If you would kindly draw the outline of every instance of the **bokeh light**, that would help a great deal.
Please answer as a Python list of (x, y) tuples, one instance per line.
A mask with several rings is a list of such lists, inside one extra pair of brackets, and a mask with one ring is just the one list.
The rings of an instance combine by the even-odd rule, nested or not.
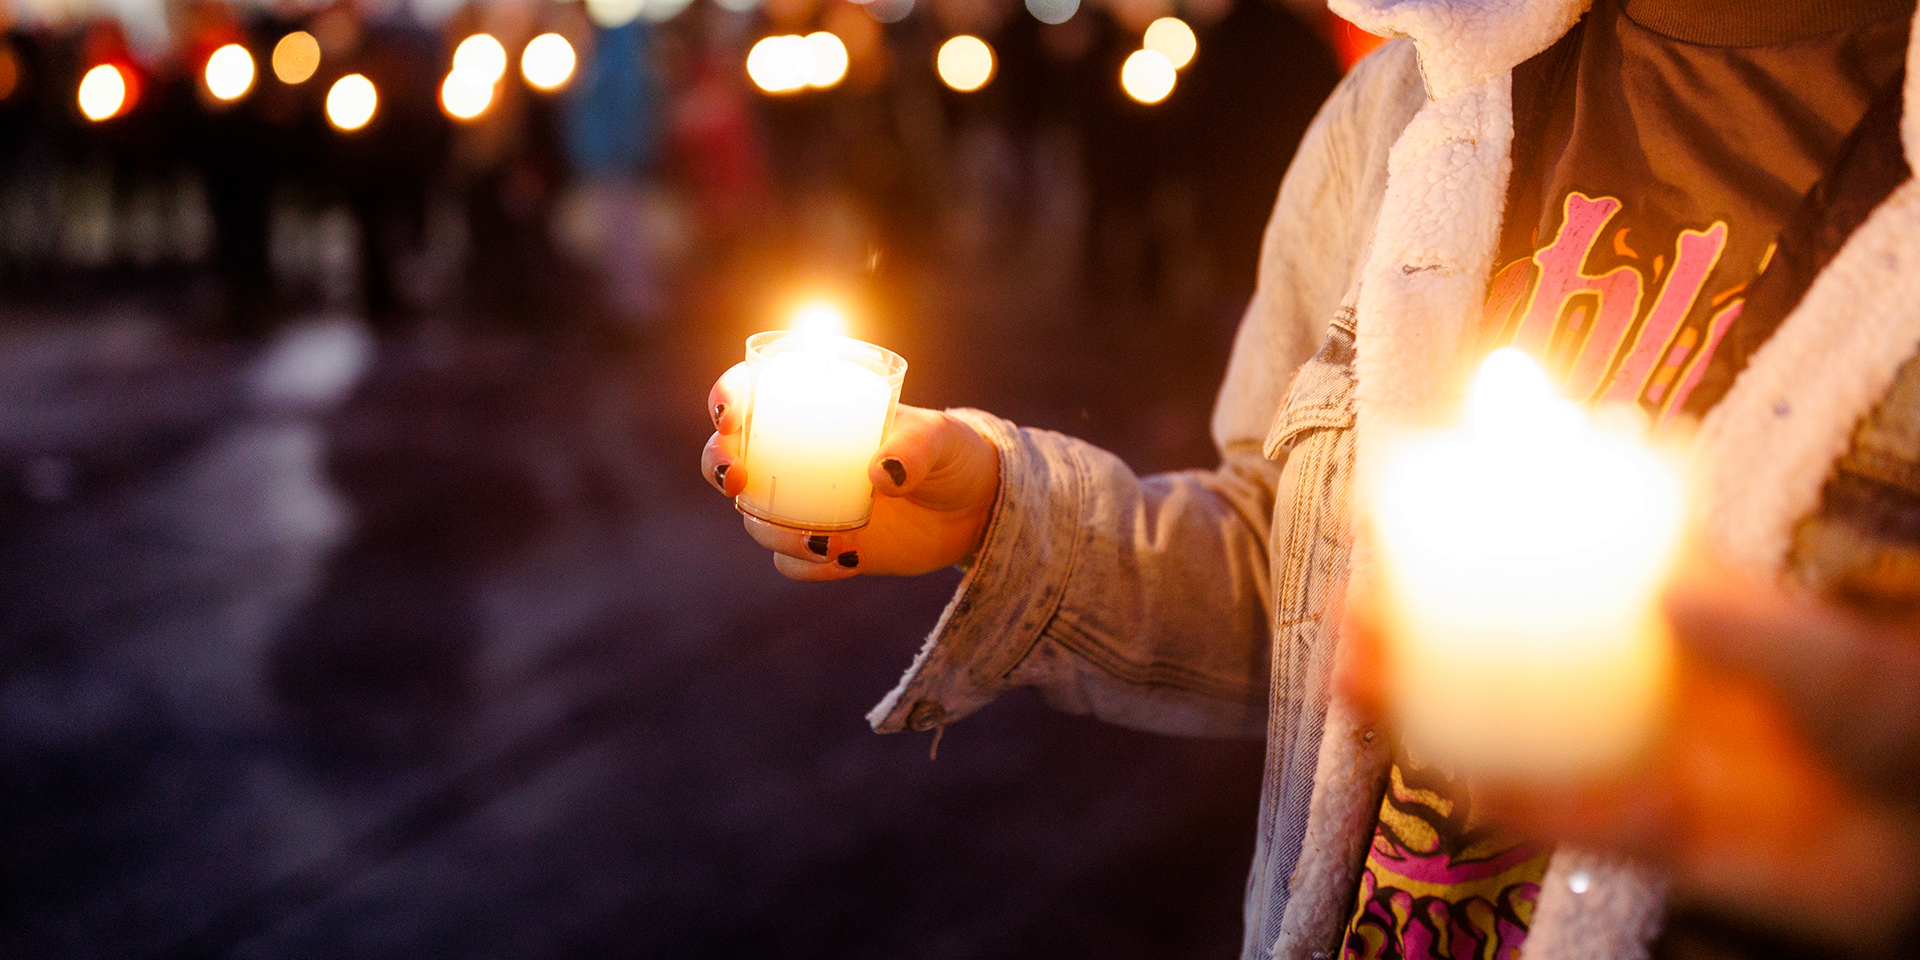
[(78, 88), (77, 99), (80, 110), (89, 120), (101, 121), (111, 118), (120, 112), (127, 100), (128, 88), (125, 78), (117, 67), (107, 64), (100, 64), (92, 68), (84, 75)]
[(691, 0), (645, 0), (641, 8), (641, 15), (651, 22), (665, 22), (680, 14), (690, 4)]
[(1080, 0), (1025, 0), (1025, 6), (1028, 12), (1037, 19), (1046, 24), (1061, 24), (1072, 18), (1079, 9)]
[(1155, 104), (1165, 99), (1172, 91), (1176, 82), (1176, 69), (1171, 61), (1163, 54), (1154, 50), (1145, 49), (1133, 52), (1122, 65), (1121, 84), (1128, 96), (1142, 104)]
[(557, 90), (569, 81), (576, 67), (577, 59), (572, 45), (558, 33), (544, 33), (529, 41), (523, 51), (520, 66), (522, 75), (528, 84), (542, 91)]
[(505, 73), (508, 63), (508, 55), (502, 44), (494, 37), (485, 33), (478, 33), (465, 38), (458, 46), (453, 54), (451, 74), (461, 76), (467, 83), (475, 85), (490, 85), (499, 80)]
[(950, 88), (962, 92), (971, 92), (984, 87), (992, 78), (995, 68), (995, 58), (991, 47), (982, 39), (969, 35), (960, 35), (947, 40), (939, 49), (936, 60), (937, 71), (942, 81)]
[(341, 78), (332, 85), (326, 99), (326, 112), (330, 123), (338, 129), (350, 132), (360, 129), (369, 123), (377, 110), (378, 96), (373, 83), (362, 74), (354, 73)]
[(1150, 24), (1144, 34), (1143, 48), (1163, 54), (1175, 69), (1185, 68), (1197, 52), (1197, 39), (1191, 27), (1177, 17), (1168, 16), (1157, 19)]
[(762, 90), (771, 93), (791, 92), (806, 87), (815, 76), (816, 58), (812, 44), (804, 37), (793, 35), (780, 35), (763, 38), (750, 49), (746, 65), (749, 78)]
[(811, 49), (814, 62), (806, 85), (816, 88), (829, 88), (839, 83), (846, 75), (850, 63), (847, 48), (837, 35), (826, 31), (818, 31), (807, 35), (804, 39)]
[(440, 100), (443, 110), (450, 116), (459, 120), (469, 120), (479, 117), (491, 105), (494, 95), (494, 84), (477, 82), (473, 77), (454, 71), (448, 74), (441, 87)]
[(271, 65), (276, 77), (285, 84), (293, 85), (303, 83), (314, 75), (321, 62), (321, 50), (316, 38), (304, 31), (295, 31), (284, 36), (276, 45), (271, 56)]
[(646, 0), (585, 0), (585, 8), (589, 18), (595, 25), (603, 29), (616, 29), (638, 19)]
[(204, 78), (208, 91), (218, 100), (231, 101), (245, 95), (252, 88), (256, 71), (254, 60), (247, 50), (238, 44), (228, 44), (213, 51), (205, 65)]
[(903, 20), (912, 13), (915, 6), (915, 0), (870, 0), (861, 7), (871, 19), (881, 23), (895, 23)]

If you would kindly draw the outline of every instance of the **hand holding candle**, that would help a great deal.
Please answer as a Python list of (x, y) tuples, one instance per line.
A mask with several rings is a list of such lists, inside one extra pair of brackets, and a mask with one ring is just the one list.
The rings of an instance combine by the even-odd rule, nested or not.
[(775, 554), (776, 567), (787, 577), (802, 580), (836, 580), (862, 573), (912, 575), (944, 568), (977, 552), (998, 491), (998, 455), (991, 444), (955, 416), (894, 403), (904, 363), (889, 352), (819, 328), (833, 313), (817, 305), (801, 312), (802, 332), (757, 335), (749, 340), (749, 362), (734, 366), (713, 386), (708, 403), (717, 430), (703, 453), (702, 468), (711, 483), (736, 501), (749, 534)]
[(1681, 532), (1684, 499), (1678, 474), (1658, 453), (1630, 437), (1597, 429), (1578, 407), (1553, 395), (1545, 377), (1522, 352), (1502, 349), (1489, 358), (1476, 381), (1464, 429), (1411, 439), (1388, 456), (1372, 490), (1390, 667), (1387, 690), (1393, 720), (1414, 749), (1435, 761), (1493, 775), (1548, 778), (1586, 774), (1626, 762), (1648, 742), (1666, 702), (1671, 656), (1657, 605)]

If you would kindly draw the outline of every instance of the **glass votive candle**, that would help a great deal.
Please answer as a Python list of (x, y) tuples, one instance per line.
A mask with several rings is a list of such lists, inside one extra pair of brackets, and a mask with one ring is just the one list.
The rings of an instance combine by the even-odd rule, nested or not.
[(745, 342), (750, 395), (740, 462), (747, 475), (746, 488), (734, 499), (738, 510), (770, 523), (811, 532), (847, 531), (865, 526), (870, 519), (873, 493), (867, 469), (891, 427), (907, 364), (900, 356), (884, 348), (845, 337), (795, 331), (757, 333)]

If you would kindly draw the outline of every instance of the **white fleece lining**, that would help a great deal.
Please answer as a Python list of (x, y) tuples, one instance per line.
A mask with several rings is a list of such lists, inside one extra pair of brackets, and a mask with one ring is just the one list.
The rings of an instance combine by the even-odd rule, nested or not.
[[(1783, 570), (1796, 524), (1816, 509), (1833, 461), (1844, 453), (1855, 429), (1892, 384), (1899, 369), (1920, 347), (1920, 183), (1910, 180), (1895, 191), (1847, 241), (1778, 330), (1755, 354), (1728, 394), (1708, 416), (1696, 441), (1708, 542), (1728, 560), (1760, 570)], [(1920, 31), (1908, 49), (1901, 134), (1909, 166), (1920, 153)]]
[(1856, 426), (1891, 386), (1899, 368), (1920, 344), (1920, 183), (1911, 180), (1897, 189), (1845, 243), (1841, 250), (1774, 335), (1755, 354), (1725, 399), (1709, 414), (1696, 442), (1708, 542), (1727, 559), (1759, 570), (1782, 571), (1797, 523), (1815, 510), (1834, 460), (1845, 452)]
[(1513, 67), (1551, 46), (1584, 14), (1591, 0), (1329, 0), (1331, 11), (1377, 35), (1412, 37), (1419, 50), (1422, 69), (1430, 97), (1443, 100), (1509, 72)]

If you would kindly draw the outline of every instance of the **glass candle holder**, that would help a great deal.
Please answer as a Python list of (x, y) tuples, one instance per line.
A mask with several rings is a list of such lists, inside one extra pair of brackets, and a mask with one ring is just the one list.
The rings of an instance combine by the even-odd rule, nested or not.
[(791, 331), (775, 331), (752, 335), (745, 344), (750, 394), (740, 462), (747, 475), (747, 486), (735, 499), (737, 510), (770, 523), (811, 532), (834, 532), (862, 528), (870, 520), (873, 492), (867, 469), (891, 427), (907, 365), (899, 355), (878, 346), (843, 337)]

